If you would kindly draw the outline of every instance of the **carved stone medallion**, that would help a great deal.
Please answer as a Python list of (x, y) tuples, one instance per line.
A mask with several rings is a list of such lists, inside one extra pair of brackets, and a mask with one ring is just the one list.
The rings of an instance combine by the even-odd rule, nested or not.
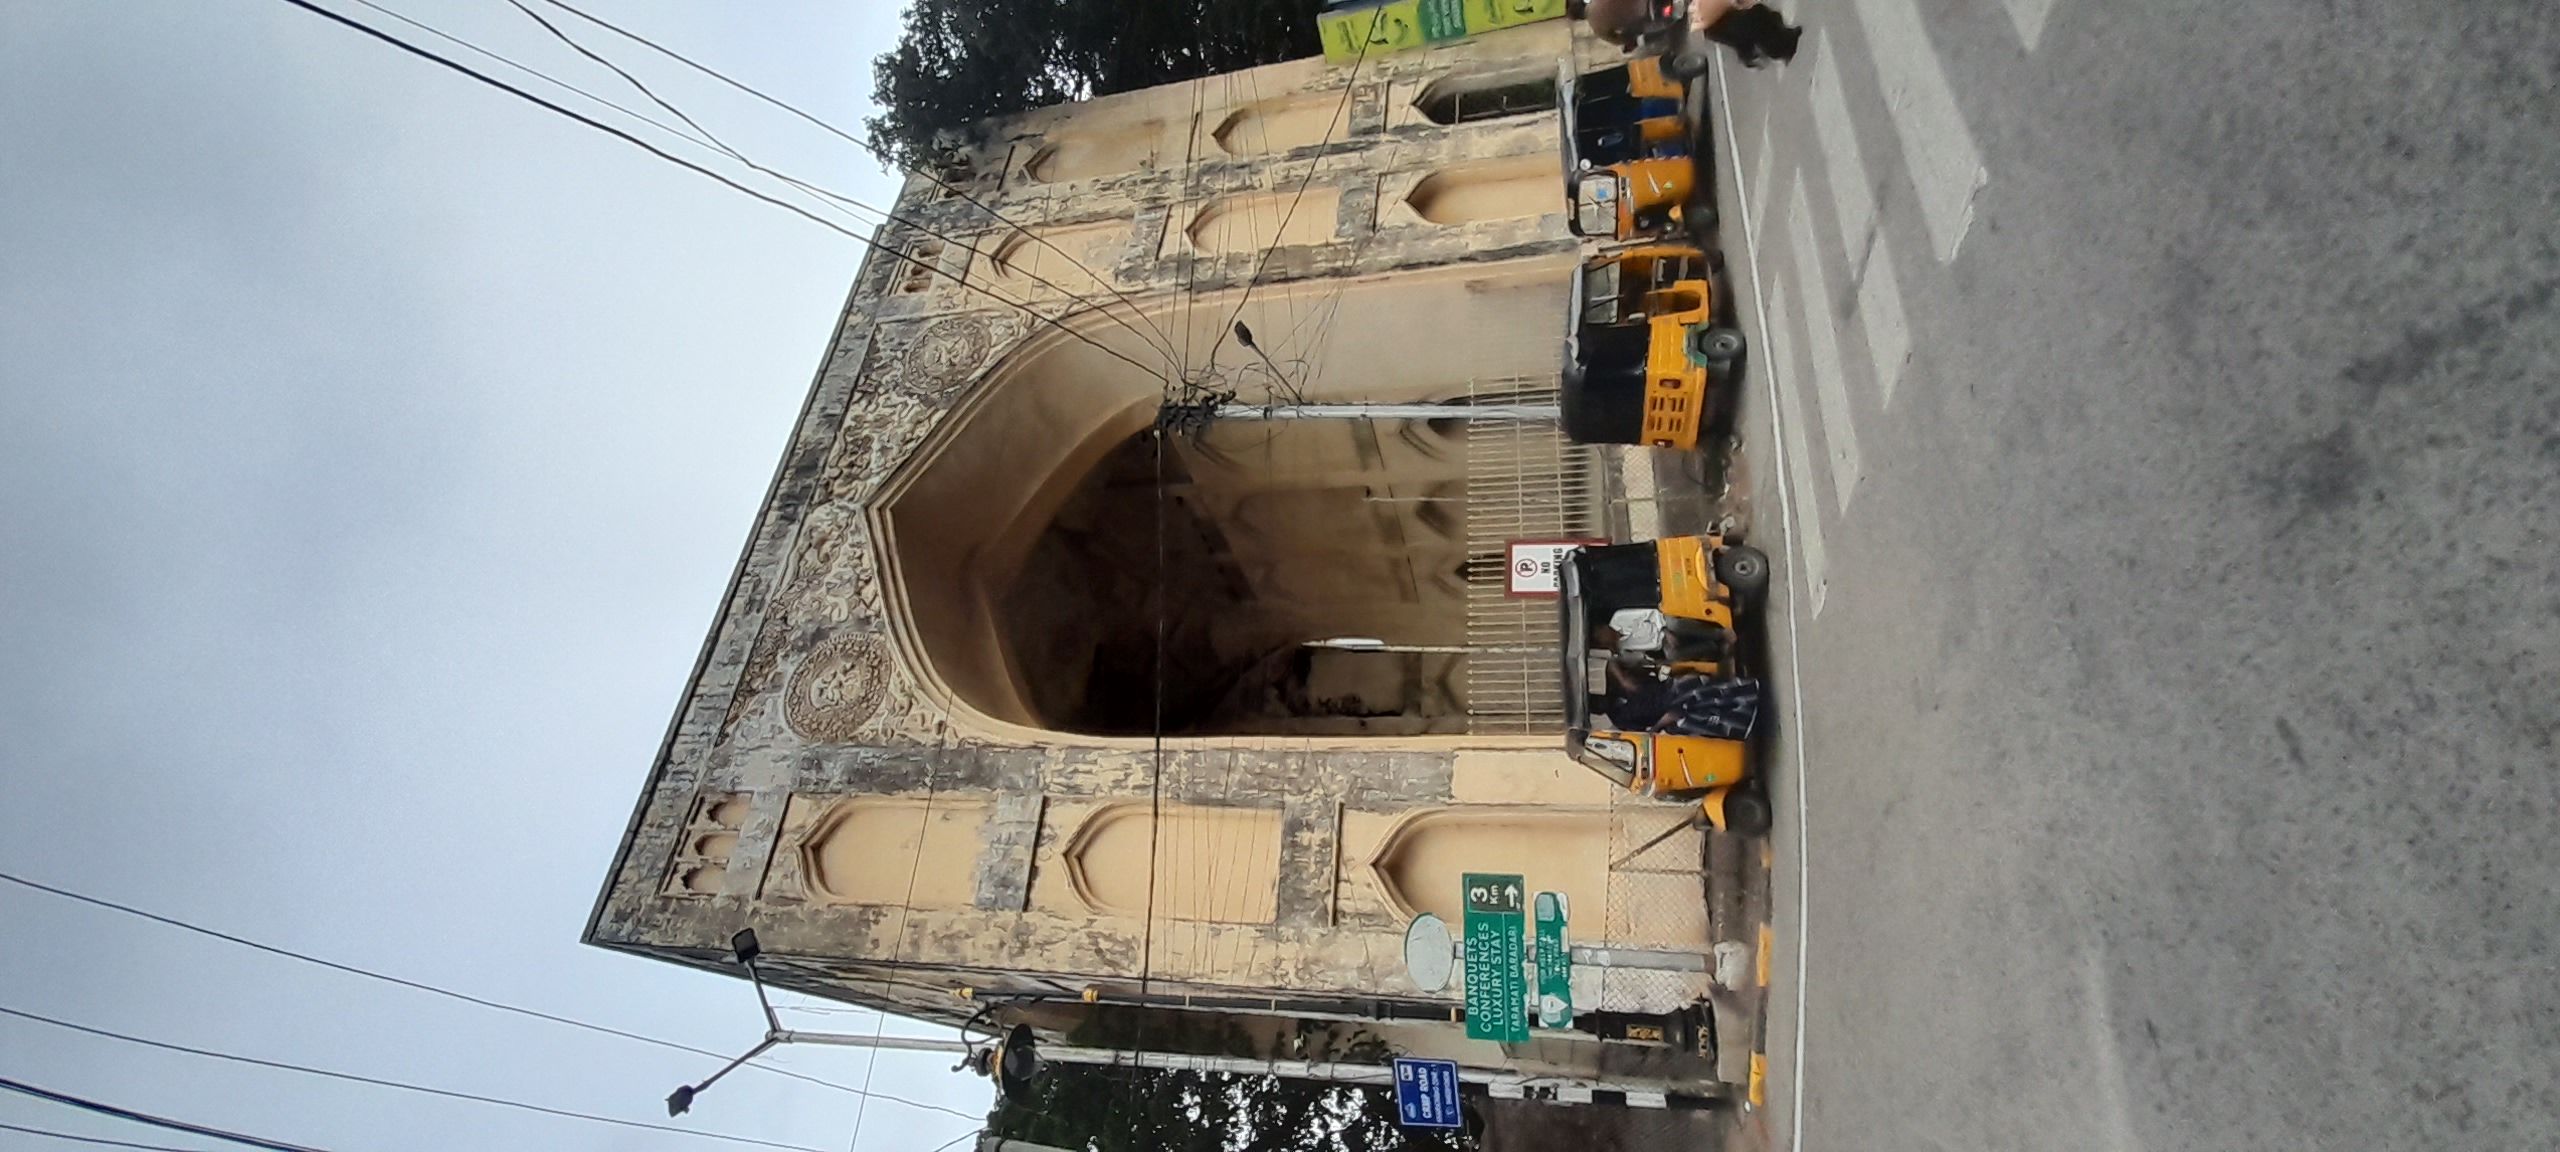
[(933, 321), (915, 336), (902, 355), (902, 380), (906, 389), (919, 397), (939, 404), (955, 396), (985, 360), (993, 340), (985, 320), (974, 315), (947, 316)]
[(891, 686), (890, 662), (876, 640), (867, 636), (828, 641), (810, 652), (793, 675), (785, 699), (785, 720), (795, 732), (813, 743), (849, 743), (858, 740), (864, 726), (883, 709)]

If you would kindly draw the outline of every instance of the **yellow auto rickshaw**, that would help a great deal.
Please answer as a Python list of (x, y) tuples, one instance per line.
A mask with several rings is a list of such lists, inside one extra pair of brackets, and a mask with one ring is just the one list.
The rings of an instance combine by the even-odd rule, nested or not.
[(1584, 75), (1574, 75), (1570, 62), (1559, 62), (1560, 131), (1569, 225), (1578, 236), (1625, 239), (1669, 233), (1678, 227), (1703, 230), (1715, 223), (1711, 191), (1702, 189), (1692, 145), (1695, 127), (1682, 115), (1682, 85), (1664, 76), (1656, 59), (1647, 58)]
[(1696, 448), (1703, 430), (1716, 426), (1729, 412), (1728, 400), (1745, 343), (1740, 331), (1717, 323), (1714, 262), (1704, 250), (1685, 244), (1647, 244), (1602, 253), (1586, 259), (1573, 273), (1561, 378), (1561, 417), (1564, 434), (1574, 442), (1635, 444), (1684, 450)]
[(1737, 834), (1756, 835), (1767, 831), (1771, 814), (1765, 790), (1748, 770), (1748, 742), (1756, 728), (1763, 690), (1758, 678), (1743, 675), (1735, 612), (1755, 608), (1768, 583), (1768, 559), (1759, 551), (1712, 534), (1627, 544), (1583, 547), (1568, 553), (1560, 569), (1560, 620), (1568, 751), (1588, 767), (1640, 794), (1699, 803), (1700, 821)]

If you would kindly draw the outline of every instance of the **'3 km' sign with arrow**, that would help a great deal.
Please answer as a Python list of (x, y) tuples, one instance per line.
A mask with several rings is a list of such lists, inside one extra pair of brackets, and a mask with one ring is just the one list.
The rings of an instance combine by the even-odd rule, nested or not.
[(1465, 900), (1464, 925), (1464, 992), (1468, 1038), (1522, 1043), (1529, 1039), (1526, 925), (1523, 877), (1519, 875), (1465, 873), (1462, 878)]

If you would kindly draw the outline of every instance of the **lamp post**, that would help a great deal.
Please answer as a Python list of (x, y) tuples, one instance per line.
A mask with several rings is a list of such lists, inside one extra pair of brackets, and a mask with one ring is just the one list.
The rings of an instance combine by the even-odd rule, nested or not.
[[(963, 1054), (965, 1067), (979, 1054), (965, 1039), (945, 1040), (940, 1039), (802, 1032), (783, 1028), (765, 989), (755, 960), (761, 955), (760, 941), (752, 928), (742, 928), (730, 939), (733, 956), (746, 970), (768, 1027), (762, 1041), (698, 1083), (680, 1086), (665, 1099), (670, 1117), (686, 1114), (697, 1096), (736, 1068), (782, 1044), (801, 1043)], [(987, 1069), (979, 1066), (975, 1070), (985, 1074)]]

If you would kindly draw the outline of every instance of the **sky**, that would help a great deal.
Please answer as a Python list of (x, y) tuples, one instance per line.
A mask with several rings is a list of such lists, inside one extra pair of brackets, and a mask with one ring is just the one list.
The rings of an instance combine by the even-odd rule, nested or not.
[[(9, 0), (0, 6), (0, 782), (0, 870), (408, 979), (712, 1049), (744, 1050), (762, 1029), (745, 984), (582, 946), (576, 941), (860, 261), (859, 244), (276, 0)], [(662, 1124), (664, 1095), (717, 1063), (348, 977), (0, 884), (0, 1006), (168, 1041)], [(345, 1152), (737, 1148), (713, 1139), (624, 1129), (160, 1052), (0, 1016), (0, 1075), (159, 1114)], [(591, 0), (592, 10), (849, 128), (869, 112), (870, 59), (894, 42), (898, 6), (886, 0), (729, 5)], [(744, 1071), (705, 1094), (682, 1126), (812, 1147), (928, 1152), (975, 1122)], [(875, 204), (894, 197), (894, 180), (851, 146), (598, 33), (597, 45), (759, 160)], [(500, 0), (378, 1), (628, 103), (637, 96)], [(982, 1116), (990, 1090), (933, 1054), (882, 1054), (873, 1087)], [(189, 1148), (213, 1144), (7, 1096), (0, 1121)], [(787, 1067), (858, 1086), (864, 1053), (794, 1049)], [(805, 1028), (869, 1029), (873, 1016), (797, 1014)], [(0, 1149), (78, 1147), (0, 1130)], [(322, 2), (389, 26), (355, 0)]]

